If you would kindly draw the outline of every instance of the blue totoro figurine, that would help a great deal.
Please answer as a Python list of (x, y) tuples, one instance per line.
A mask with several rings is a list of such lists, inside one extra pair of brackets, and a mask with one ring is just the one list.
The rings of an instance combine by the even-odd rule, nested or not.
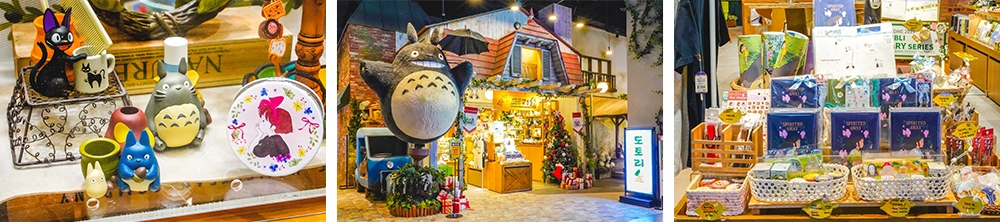
[(122, 192), (136, 191), (139, 192), (150, 190), (148, 191), (158, 192), (160, 188), (160, 170), (152, 147), (150, 144), (150, 134), (142, 131), (139, 141), (136, 141), (134, 134), (131, 130), (128, 133), (125, 145), (122, 148), (118, 169), (119, 181), (119, 186)]

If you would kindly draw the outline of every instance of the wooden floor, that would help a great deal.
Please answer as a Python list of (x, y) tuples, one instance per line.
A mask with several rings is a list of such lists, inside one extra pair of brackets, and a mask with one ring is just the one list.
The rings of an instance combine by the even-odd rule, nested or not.
[(185, 216), (163, 219), (154, 221), (326, 221), (326, 197), (318, 197), (314, 198), (249, 207), (213, 212)]

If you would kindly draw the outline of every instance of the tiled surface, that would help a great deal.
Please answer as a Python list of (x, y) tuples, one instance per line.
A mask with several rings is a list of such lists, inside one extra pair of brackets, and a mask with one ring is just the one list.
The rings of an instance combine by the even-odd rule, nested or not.
[[(500, 194), (472, 186), (465, 193), (473, 210), (462, 211), (463, 217), (460, 221), (487, 221), (491, 222), (506, 221), (662, 221), (662, 211), (625, 204), (617, 202), (617, 196), (623, 194), (624, 190), (621, 180), (609, 179), (595, 180), (595, 188), (579, 191), (561, 190), (557, 186), (535, 182), (532, 191), (506, 194)], [(338, 190), (337, 211), (337, 221), (448, 221), (444, 214), (415, 218), (399, 218), (390, 216), (385, 201), (371, 201), (364, 198), (364, 194), (351, 189)]]

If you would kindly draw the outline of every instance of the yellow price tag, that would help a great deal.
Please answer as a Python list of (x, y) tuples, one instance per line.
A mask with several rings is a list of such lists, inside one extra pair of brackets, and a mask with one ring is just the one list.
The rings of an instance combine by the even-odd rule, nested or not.
[(962, 123), (956, 127), (956, 131), (952, 134), (960, 139), (966, 140), (973, 137), (976, 133), (979, 128), (976, 124), (970, 123)]
[(724, 123), (729, 124), (734, 124), (740, 121), (740, 119), (746, 114), (741, 111), (737, 109), (732, 108), (728, 108), (719, 114), (719, 117)]
[(897, 198), (893, 198), (886, 202), (887, 203), (880, 208), (890, 216), (893, 217), (903, 217), (907, 215), (912, 207), (916, 205), (912, 203), (906, 199)]
[(933, 100), (938, 106), (945, 107), (949, 107), (951, 106), (953, 102), (957, 100), (957, 97), (954, 96), (938, 95), (933, 98)]
[(801, 209), (806, 212), (811, 218), (818, 219), (824, 219), (829, 217), (832, 213), (833, 209), (838, 207), (838, 205), (834, 205), (830, 202), (823, 199), (818, 199), (809, 203), (806, 207)]
[(921, 21), (914, 18), (907, 21), (903, 24), (903, 26), (912, 31), (918, 31), (922, 29), (924, 25), (924, 22)]
[(721, 219), (723, 212), (729, 208), (720, 203), (716, 201), (707, 201), (700, 205), (695, 211), (699, 216), (700, 219), (712, 221), (710, 220), (717, 220)]
[(966, 196), (962, 198), (952, 205), (958, 209), (959, 209), (961, 215), (970, 216), (979, 216), (984, 208), (984, 204), (981, 199), (975, 197), (970, 195), (971, 196)]
[(978, 58), (970, 54), (963, 52), (955, 52), (954, 54), (960, 58), (964, 59), (968, 59), (971, 61), (972, 61)]

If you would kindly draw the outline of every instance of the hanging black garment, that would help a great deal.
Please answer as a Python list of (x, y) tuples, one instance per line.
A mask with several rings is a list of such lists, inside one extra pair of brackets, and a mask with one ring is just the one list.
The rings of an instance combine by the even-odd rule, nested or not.
[[(708, 13), (709, 1), (703, 0), (680, 0), (678, 4), (677, 17), (675, 21), (675, 43), (674, 47), (675, 55), (675, 71), (685, 76), (685, 95), (687, 103), (686, 117), (690, 127), (682, 132), (689, 133), (691, 129), (703, 122), (705, 110), (713, 100), (710, 93), (704, 96), (704, 102), (702, 96), (695, 93), (694, 75), (700, 71), (704, 71), (708, 76), (714, 76), (707, 64), (713, 64), (714, 58), (710, 57), (712, 48), (722, 46), (730, 41), (728, 29), (725, 23), (725, 16), (722, 10), (720, 0), (715, 0), (715, 6), (716, 25), (712, 27), (709, 20), (713, 13)], [(710, 36), (709, 29), (713, 27), (716, 31), (716, 39), (717, 45), (713, 46), (709, 40)], [(715, 88), (716, 84), (711, 82), (708, 87), (709, 93)], [(690, 152), (687, 152), (687, 160), (691, 159)], [(689, 167), (691, 161), (686, 161)], [(701, 60), (698, 59), (701, 54)]]

